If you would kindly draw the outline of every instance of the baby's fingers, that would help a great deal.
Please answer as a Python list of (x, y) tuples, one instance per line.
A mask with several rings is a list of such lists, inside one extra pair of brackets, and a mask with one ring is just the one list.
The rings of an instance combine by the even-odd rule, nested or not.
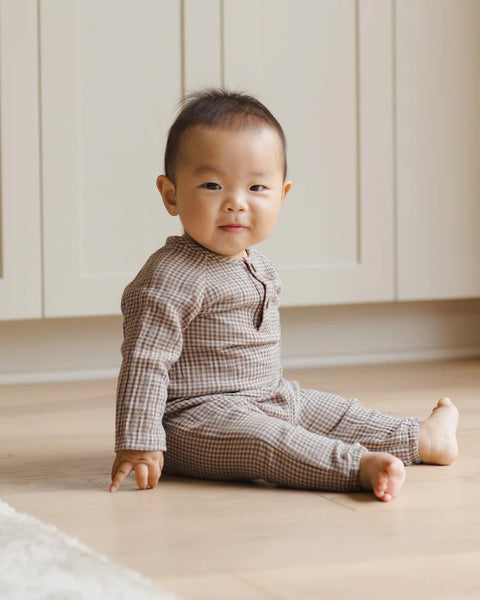
[(149, 467), (148, 480), (149, 487), (154, 488), (157, 486), (159, 479), (161, 475), (161, 468), (158, 462), (155, 462)]
[(132, 464), (128, 462), (122, 462), (119, 466), (116, 472), (112, 473), (113, 476), (111, 485), (109, 489), (110, 492), (115, 492), (129, 475), (133, 468)]
[(148, 485), (148, 475), (149, 469), (147, 465), (143, 463), (138, 463), (140, 464), (135, 465), (135, 476), (137, 484), (140, 489), (147, 489)]
[(137, 484), (140, 489), (155, 488), (157, 486), (160, 475), (160, 469), (157, 461), (149, 464), (140, 463), (135, 466), (135, 472), (136, 480)]

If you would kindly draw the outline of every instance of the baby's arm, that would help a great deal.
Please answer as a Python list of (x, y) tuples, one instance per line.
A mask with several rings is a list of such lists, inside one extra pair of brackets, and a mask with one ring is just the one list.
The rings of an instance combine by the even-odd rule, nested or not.
[(116, 453), (116, 457), (112, 467), (112, 483), (109, 489), (110, 492), (115, 492), (132, 471), (134, 470), (137, 484), (140, 489), (155, 488), (160, 478), (164, 462), (164, 457), (162, 451), (121, 450)]
[(112, 469), (111, 492), (115, 492), (133, 470), (140, 489), (156, 486), (160, 477), (164, 460), (163, 453), (166, 449), (166, 437), (162, 422), (168, 396), (169, 370), (180, 357), (183, 347), (183, 331), (200, 311), (203, 303), (203, 278), (196, 273), (191, 274), (192, 266), (187, 265), (180, 268), (170, 255), (165, 261), (161, 250), (152, 256), (132, 283), (127, 286), (122, 298), (122, 310), (124, 317), (124, 342), (122, 346), (123, 359), (117, 389), (116, 434), (116, 456)]

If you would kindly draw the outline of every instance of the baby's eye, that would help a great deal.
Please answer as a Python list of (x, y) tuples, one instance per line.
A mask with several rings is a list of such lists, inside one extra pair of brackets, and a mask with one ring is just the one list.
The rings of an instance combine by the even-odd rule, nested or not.
[(208, 182), (203, 184), (202, 184), (201, 188), (202, 187), (209, 190), (220, 190), (221, 188), (222, 187), (218, 184), (213, 182)]
[(250, 187), (250, 191), (257, 192), (259, 192), (265, 190), (265, 186), (264, 186), (260, 184), (257, 184)]

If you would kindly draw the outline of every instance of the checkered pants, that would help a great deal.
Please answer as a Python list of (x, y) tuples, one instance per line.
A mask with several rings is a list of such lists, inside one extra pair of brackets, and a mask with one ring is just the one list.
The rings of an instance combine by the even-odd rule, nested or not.
[(388, 452), (398, 457), (407, 465), (420, 462), (417, 446), (420, 419), (412, 417), (402, 419), (364, 408), (356, 399), (345, 399), (333, 394), (298, 388), (295, 403), (281, 395), (262, 400), (239, 394), (192, 399), (168, 404), (163, 421), (167, 439), (164, 473), (219, 480), (261, 480), (287, 487), (343, 492), (360, 490), (358, 481), (360, 459), (367, 450)]

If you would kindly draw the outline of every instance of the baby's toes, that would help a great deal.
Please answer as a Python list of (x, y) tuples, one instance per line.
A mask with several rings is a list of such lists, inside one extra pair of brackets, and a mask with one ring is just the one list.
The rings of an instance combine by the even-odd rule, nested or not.
[(375, 495), (379, 498), (383, 498), (387, 490), (388, 484), (388, 476), (384, 473), (380, 473), (378, 477), (378, 480), (376, 486), (374, 486), (374, 491)]

